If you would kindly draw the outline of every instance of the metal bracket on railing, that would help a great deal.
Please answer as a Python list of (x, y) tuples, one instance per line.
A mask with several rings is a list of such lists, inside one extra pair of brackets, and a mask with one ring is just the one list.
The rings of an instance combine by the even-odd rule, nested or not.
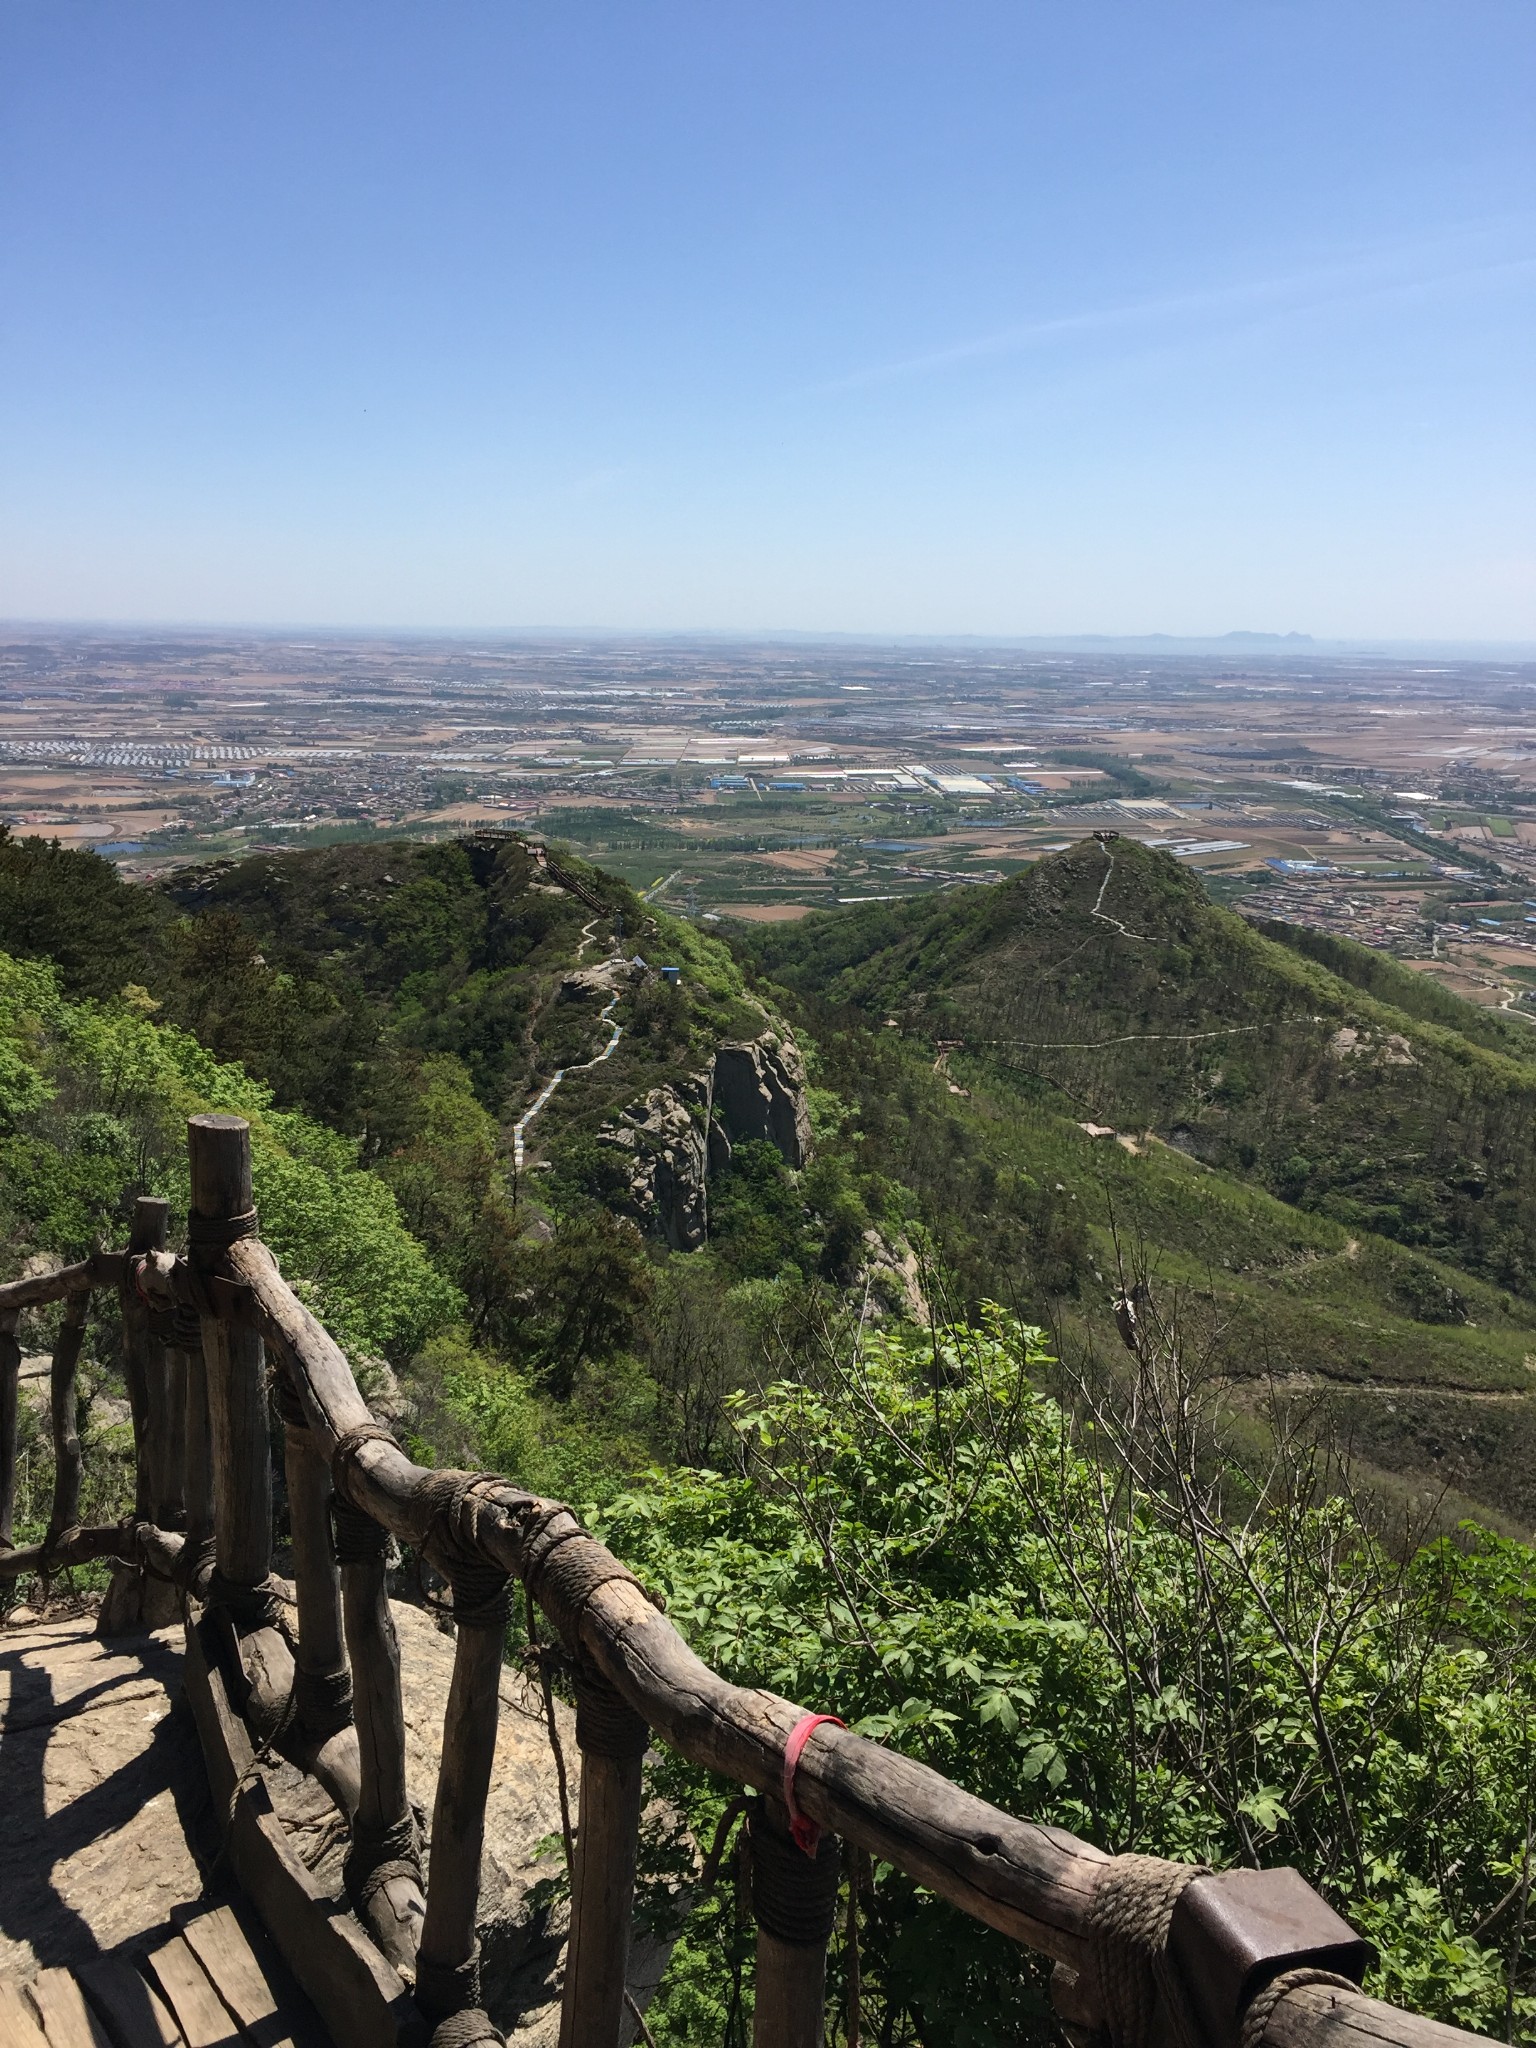
[(1194, 2037), (1214, 2048), (1230, 2048), (1239, 2041), (1243, 2016), (1254, 1997), (1279, 1974), (1304, 1966), (1319, 1968), (1360, 1983), (1372, 1958), (1371, 1948), (1292, 1867), (1257, 1870), (1241, 1868), (1201, 1877), (1185, 1888), (1174, 1910), (1168, 1936), (1168, 1953), (1189, 2003)]

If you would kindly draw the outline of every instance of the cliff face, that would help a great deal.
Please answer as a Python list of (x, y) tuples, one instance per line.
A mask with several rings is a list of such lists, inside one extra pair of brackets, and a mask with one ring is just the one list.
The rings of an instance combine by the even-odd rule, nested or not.
[(626, 1155), (631, 1169), (625, 1207), (645, 1226), (657, 1230), (672, 1250), (693, 1251), (706, 1241), (708, 1226), (707, 1179), (728, 1165), (734, 1142), (770, 1141), (792, 1169), (803, 1168), (811, 1156), (811, 1136), (803, 1061), (791, 1038), (769, 1029), (756, 1039), (720, 1046), (709, 1068), (690, 1076), (681, 1084), (650, 1089), (642, 1104), (633, 1104), (599, 1132), (600, 1141)]
[(766, 1140), (774, 1144), (790, 1167), (798, 1169), (809, 1163), (811, 1136), (803, 1062), (793, 1040), (770, 1029), (752, 1041), (724, 1045), (717, 1051), (713, 1069), (714, 1101), (730, 1141)]
[(689, 1077), (692, 1083), (701, 1085), (703, 1104), (686, 1102), (677, 1089), (669, 1086), (650, 1090), (642, 1105), (633, 1105), (599, 1133), (600, 1141), (624, 1153), (629, 1170), (629, 1190), (623, 1204), (643, 1225), (658, 1230), (671, 1249), (689, 1251), (704, 1243), (707, 1230), (708, 1098), (709, 1075)]

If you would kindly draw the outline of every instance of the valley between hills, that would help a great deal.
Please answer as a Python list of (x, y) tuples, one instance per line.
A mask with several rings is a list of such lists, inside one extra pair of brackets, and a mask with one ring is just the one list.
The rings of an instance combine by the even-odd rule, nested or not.
[[(429, 1266), (443, 1307), (392, 1323), (335, 1256), (304, 1243), (318, 1300), (329, 1293), (443, 1456), (468, 1452), (459, 1344), (518, 1360), (548, 1414), (530, 1433), (541, 1484), (578, 1494), (659, 1459), (707, 1462), (725, 1452), (730, 1397), (829, 1320), (966, 1315), (993, 1299), (1040, 1327), (1073, 1374), (1124, 1371), (1127, 1303), (1159, 1321), (1244, 1441), (1302, 1424), (1343, 1448), (1393, 1509), (1446, 1525), (1467, 1514), (1522, 1535), (1536, 1522), (1536, 1058), (1524, 1027), (1346, 941), (1218, 908), (1190, 869), (1131, 840), (1100, 833), (993, 886), (829, 913), (724, 939), (648, 904), (621, 880), (556, 847), (503, 831), (428, 846), (403, 840), (218, 860), (135, 887), (89, 853), (11, 837), (0, 844), (0, 918), (13, 959), (48, 965), (59, 1018), (127, 1010), (142, 1035), (181, 1034), (269, 1102), (274, 1142), (301, 1124), (384, 1199)], [(113, 1228), (127, 1188), (173, 1171), (175, 1143), (126, 1103), (69, 1121), (71, 1023), (32, 1024), (17, 984), (6, 1028), (32, 1067), (53, 1065), (53, 1101), (8, 1132), (4, 1201), (12, 1257), (76, 1253)]]

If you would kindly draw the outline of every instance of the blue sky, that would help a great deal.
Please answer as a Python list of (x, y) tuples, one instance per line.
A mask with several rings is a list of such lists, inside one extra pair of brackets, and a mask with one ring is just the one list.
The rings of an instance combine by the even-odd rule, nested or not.
[(1536, 9), (1529, 0), (823, 0), (759, 6), (628, 0), (168, 4), (167, 0), (9, 0), (0, 14), (0, 617), (467, 627), (1015, 633), (1289, 630), (1348, 636), (1536, 639)]

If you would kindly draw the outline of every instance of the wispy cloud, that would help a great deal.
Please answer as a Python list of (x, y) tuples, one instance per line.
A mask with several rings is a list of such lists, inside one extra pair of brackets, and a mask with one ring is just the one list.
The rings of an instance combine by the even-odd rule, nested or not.
[[(803, 396), (832, 395), (928, 375), (1022, 353), (1073, 337), (1143, 330), (1188, 320), (1219, 320), (1364, 303), (1381, 298), (1484, 285), (1536, 274), (1536, 255), (1478, 255), (1497, 237), (1508, 247), (1510, 224), (1500, 224), (1502, 232), (1483, 225), (1428, 243), (1383, 243), (1325, 263), (1271, 276), (1228, 281), (1178, 293), (1151, 296), (1111, 306), (1034, 319), (927, 351), (865, 366), (803, 388)], [(1520, 240), (1530, 243), (1530, 224), (1522, 220)]]
[(559, 487), (554, 495), (565, 500), (580, 501), (607, 495), (630, 474), (629, 468), (620, 464), (601, 467), (570, 479)]

